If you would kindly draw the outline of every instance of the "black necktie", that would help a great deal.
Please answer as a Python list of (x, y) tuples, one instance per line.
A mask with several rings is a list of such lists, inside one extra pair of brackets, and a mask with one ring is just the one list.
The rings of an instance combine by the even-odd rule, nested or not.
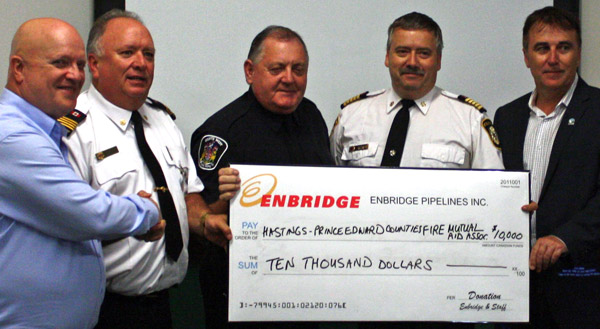
[(400, 163), (403, 151), (409, 124), (410, 116), (409, 109), (415, 104), (414, 100), (405, 99), (401, 100), (402, 108), (397, 113), (392, 123), (388, 136), (381, 164), (381, 166), (394, 167), (398, 167)]
[(131, 119), (134, 124), (134, 129), (138, 146), (146, 165), (150, 171), (156, 187), (154, 189), (157, 193), (162, 216), (166, 221), (165, 235), (166, 253), (172, 260), (177, 261), (183, 247), (181, 231), (178, 217), (171, 193), (169, 192), (165, 178), (159, 163), (149, 146), (146, 140), (144, 132), (142, 119), (138, 111), (133, 111)]

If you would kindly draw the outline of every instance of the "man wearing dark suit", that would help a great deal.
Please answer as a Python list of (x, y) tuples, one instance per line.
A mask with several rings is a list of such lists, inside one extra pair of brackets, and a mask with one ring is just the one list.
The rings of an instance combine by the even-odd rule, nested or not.
[(578, 19), (567, 12), (551, 7), (547, 7), (529, 14), (523, 29), (523, 50), (525, 63), (531, 71), (535, 84), (535, 90), (498, 109), (494, 122), (501, 142), (504, 165), (508, 170), (529, 170), (531, 174), (531, 197), (540, 207), (531, 216), (532, 251), (530, 256), (531, 282), (531, 326), (535, 328), (600, 328), (600, 161), (600, 89), (588, 86), (577, 74), (581, 55), (581, 34)]

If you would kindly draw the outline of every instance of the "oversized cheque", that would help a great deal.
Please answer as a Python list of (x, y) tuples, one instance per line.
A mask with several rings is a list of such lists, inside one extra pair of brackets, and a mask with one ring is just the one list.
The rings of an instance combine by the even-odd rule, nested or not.
[(239, 170), (242, 181), (241, 191), (230, 203), (230, 224), (235, 238), (230, 244), (229, 317), (231, 321), (346, 321), (367, 320), (528, 322), (528, 293), (529, 217), (519, 208), (529, 201), (529, 180), (527, 172), (479, 171), (412, 169), (355, 168), (231, 165)]

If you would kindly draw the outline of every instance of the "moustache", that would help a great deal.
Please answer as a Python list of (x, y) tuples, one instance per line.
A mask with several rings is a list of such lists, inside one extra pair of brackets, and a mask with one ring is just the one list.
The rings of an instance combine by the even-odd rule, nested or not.
[(425, 71), (416, 67), (405, 67), (407, 68), (403, 68), (400, 72), (402, 74), (413, 74), (424, 75), (425, 73)]

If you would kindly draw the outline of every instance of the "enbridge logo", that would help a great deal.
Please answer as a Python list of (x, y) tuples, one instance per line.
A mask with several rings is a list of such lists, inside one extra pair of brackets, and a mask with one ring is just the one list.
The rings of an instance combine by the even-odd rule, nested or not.
[(242, 194), (240, 200), (240, 204), (244, 207), (250, 207), (261, 203), (263, 195), (270, 195), (275, 189), (277, 185), (277, 178), (272, 174), (260, 174), (249, 179), (243, 183), (241, 188)]
[(359, 208), (360, 196), (346, 196), (344, 195), (335, 197), (330, 195), (312, 195), (280, 194), (274, 194), (278, 181), (276, 176), (269, 173), (265, 173), (252, 177), (244, 182), (241, 187), (240, 205), (244, 207), (250, 207), (258, 205), (262, 207), (296, 208), (294, 207), (307, 208)]

